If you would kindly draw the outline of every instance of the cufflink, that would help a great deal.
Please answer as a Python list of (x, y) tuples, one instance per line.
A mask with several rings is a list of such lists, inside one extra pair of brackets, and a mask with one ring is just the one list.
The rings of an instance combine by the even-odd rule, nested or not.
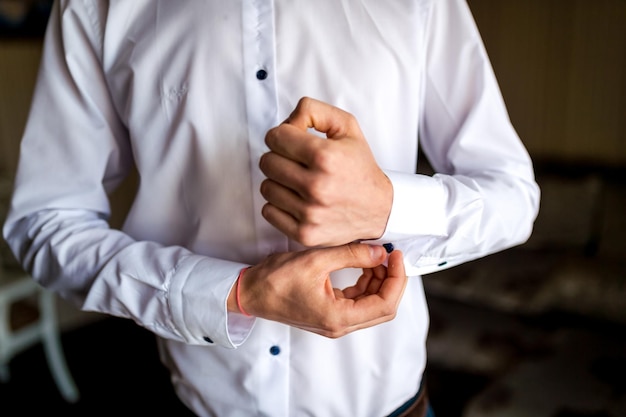
[(394, 249), (394, 245), (391, 243), (386, 243), (382, 245), (385, 249), (387, 253), (391, 253)]

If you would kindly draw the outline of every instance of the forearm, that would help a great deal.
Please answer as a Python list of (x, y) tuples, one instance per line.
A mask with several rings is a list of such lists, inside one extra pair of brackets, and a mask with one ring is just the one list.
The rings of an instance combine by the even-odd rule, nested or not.
[(514, 176), (510, 174), (486, 172), (470, 176), (438, 174), (432, 177), (409, 174), (389, 173), (394, 183), (394, 206), (387, 231), (379, 241), (392, 242), (396, 248), (404, 252), (409, 276), (432, 272), (487, 255), (522, 243), (529, 237), (538, 208), (539, 191), (530, 174)]
[(109, 228), (106, 222), (90, 212), (78, 210), (45, 210), (21, 219), (10, 219), (5, 228), (7, 240), (26, 270), (41, 284), (73, 302), (82, 309), (129, 318), (162, 337), (193, 344), (206, 344), (206, 338), (224, 346), (233, 347), (243, 342), (251, 327), (251, 322), (229, 316), (226, 310), (226, 300), (239, 270), (240, 264), (199, 255), (179, 246), (165, 246), (152, 242), (138, 242), (120, 231)]

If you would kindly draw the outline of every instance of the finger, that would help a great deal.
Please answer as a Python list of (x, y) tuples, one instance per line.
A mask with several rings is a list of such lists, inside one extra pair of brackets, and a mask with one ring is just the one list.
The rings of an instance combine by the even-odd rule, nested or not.
[(265, 143), (271, 151), (282, 156), (305, 166), (310, 166), (312, 162), (311, 155), (315, 154), (318, 147), (324, 145), (325, 139), (317, 136), (305, 130), (301, 130), (293, 125), (284, 123), (269, 130), (265, 137)]
[(272, 204), (268, 203), (262, 207), (261, 213), (264, 219), (274, 227), (282, 232), (288, 237), (292, 239), (297, 239), (297, 235), (299, 228), (299, 224), (296, 218), (295, 218), (289, 213)]
[[(402, 252), (398, 250), (395, 250), (390, 253), (388, 260), (387, 273), (387, 277), (380, 290), (379, 293), (384, 299), (387, 296), (394, 297), (397, 295), (401, 295), (408, 280), (405, 269), (403, 256)], [(388, 286), (388, 288), (384, 287)]]
[(396, 308), (400, 301), (408, 280), (405, 269), (402, 252), (395, 250), (388, 257), (387, 276), (382, 283), (378, 292), (377, 293), (382, 299), (394, 302)]
[(386, 251), (382, 246), (357, 243), (351, 243), (349, 244), (327, 248), (322, 251), (317, 259), (321, 261), (323, 265), (326, 265), (327, 272), (348, 268), (372, 268), (383, 263), (387, 255)]
[(304, 131), (310, 128), (325, 133), (328, 138), (336, 139), (351, 136), (360, 136), (360, 129), (356, 120), (350, 113), (324, 102), (310, 98), (304, 96), (298, 103), (296, 107), (285, 122), (298, 128)]
[(387, 277), (387, 269), (384, 265), (380, 265), (371, 269), (371, 274), (372, 276), (368, 283), (366, 290), (366, 294), (374, 294), (378, 292), (383, 282)]
[(364, 271), (364, 272), (354, 286), (345, 288), (343, 291), (343, 295), (347, 298), (355, 299), (356, 300), (372, 294), (377, 294), (380, 290), (384, 282), (388, 277), (388, 270), (383, 264), (378, 266)]
[(306, 323), (290, 323), (290, 325), (330, 338), (339, 338), (355, 331), (375, 326), (392, 320), (395, 316), (395, 313), (383, 316), (379, 316), (370, 320), (359, 320), (358, 323), (349, 325), (326, 326), (317, 326)]
[(311, 182), (311, 173), (299, 163), (274, 152), (270, 152), (263, 155), (259, 162), (259, 167), (266, 177), (302, 195), (307, 183)]
[(383, 282), (378, 292), (374, 294), (364, 296), (356, 300), (345, 298), (342, 290), (334, 289), (335, 301), (328, 306), (328, 316), (330, 320), (325, 322), (325, 326), (316, 326), (311, 324), (299, 323), (295, 326), (331, 338), (337, 338), (360, 329), (371, 327), (391, 320), (395, 317), (397, 309), (408, 279), (405, 274), (402, 254), (398, 250), (390, 253), (387, 271), (387, 278)]
[(340, 331), (337, 331), (329, 334), (319, 333), (327, 337), (334, 338), (341, 337), (353, 332), (364, 329), (372, 327), (391, 321), (396, 315), (389, 315), (387, 316), (379, 317), (375, 319), (367, 321), (361, 322), (352, 326), (346, 327)]
[(302, 204), (303, 204), (302, 199), (298, 194), (291, 189), (272, 180), (267, 179), (261, 183), (260, 192), (267, 202), (276, 207), (288, 213), (298, 220), (301, 220)]
[(354, 285), (344, 288), (338, 296), (339, 299), (341, 297), (351, 299), (357, 299), (363, 296), (368, 294), (368, 289), (371, 280), (373, 276), (371, 269), (364, 269), (362, 274)]
[(364, 296), (374, 294), (378, 292), (383, 281), (386, 277), (386, 269), (383, 264), (372, 268), (363, 270), (363, 274), (358, 279), (354, 286), (343, 288), (343, 295), (345, 298), (356, 299), (361, 298)]
[(398, 251), (393, 251), (389, 257), (387, 271), (387, 276), (382, 282), (379, 289), (376, 293), (354, 300), (345, 300), (345, 302), (353, 301), (353, 304), (346, 313), (346, 321), (356, 326), (376, 321), (394, 316), (408, 280), (405, 271), (402, 253)]

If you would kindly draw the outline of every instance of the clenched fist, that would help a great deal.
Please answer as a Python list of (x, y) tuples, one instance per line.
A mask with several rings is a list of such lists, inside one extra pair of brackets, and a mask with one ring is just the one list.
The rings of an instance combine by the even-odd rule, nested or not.
[[(392, 183), (377, 164), (356, 119), (349, 113), (325, 103), (309, 98), (302, 98), (287, 120), (267, 133), (266, 142), (270, 150), (260, 159), (260, 168), (267, 178), (261, 185), (261, 192), (267, 202), (261, 213), (268, 222), (291, 238), (308, 247), (340, 245), (359, 240), (379, 238), (384, 232), (391, 209), (393, 194)], [(311, 128), (327, 136), (323, 138), (309, 132)]]

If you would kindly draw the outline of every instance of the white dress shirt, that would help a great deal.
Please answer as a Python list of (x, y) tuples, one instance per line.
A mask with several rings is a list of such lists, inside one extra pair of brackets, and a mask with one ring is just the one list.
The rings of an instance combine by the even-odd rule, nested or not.
[[(420, 275), (472, 260), (526, 241), (531, 231), (540, 198), (530, 159), (510, 121), (477, 29), (464, 0), (232, 0), (61, 0), (53, 7), (31, 113), (24, 134), (11, 209), (3, 233), (19, 259), (37, 281), (88, 310), (129, 318), (158, 335), (163, 361), (170, 368), (178, 396), (199, 415), (234, 416), (385, 416), (416, 394), (426, 362), (425, 345), (429, 318)], [(378, 162), (392, 181), (394, 192), (392, 212), (382, 242), (390, 242), (403, 251), (410, 280), (395, 320), (333, 340), (277, 323), (226, 312), (226, 300), (240, 269), (276, 252), (295, 250), (299, 247), (262, 219), (259, 187), (264, 178), (258, 167), (266, 131), (286, 118), (303, 95), (327, 102), (355, 114)], [(135, 166), (139, 174), (139, 188), (122, 231), (108, 228), (109, 194)], [(416, 174), (419, 142), (437, 174), (430, 176)], [(358, 271), (344, 270), (333, 276), (333, 283), (340, 288), (354, 282)]]

